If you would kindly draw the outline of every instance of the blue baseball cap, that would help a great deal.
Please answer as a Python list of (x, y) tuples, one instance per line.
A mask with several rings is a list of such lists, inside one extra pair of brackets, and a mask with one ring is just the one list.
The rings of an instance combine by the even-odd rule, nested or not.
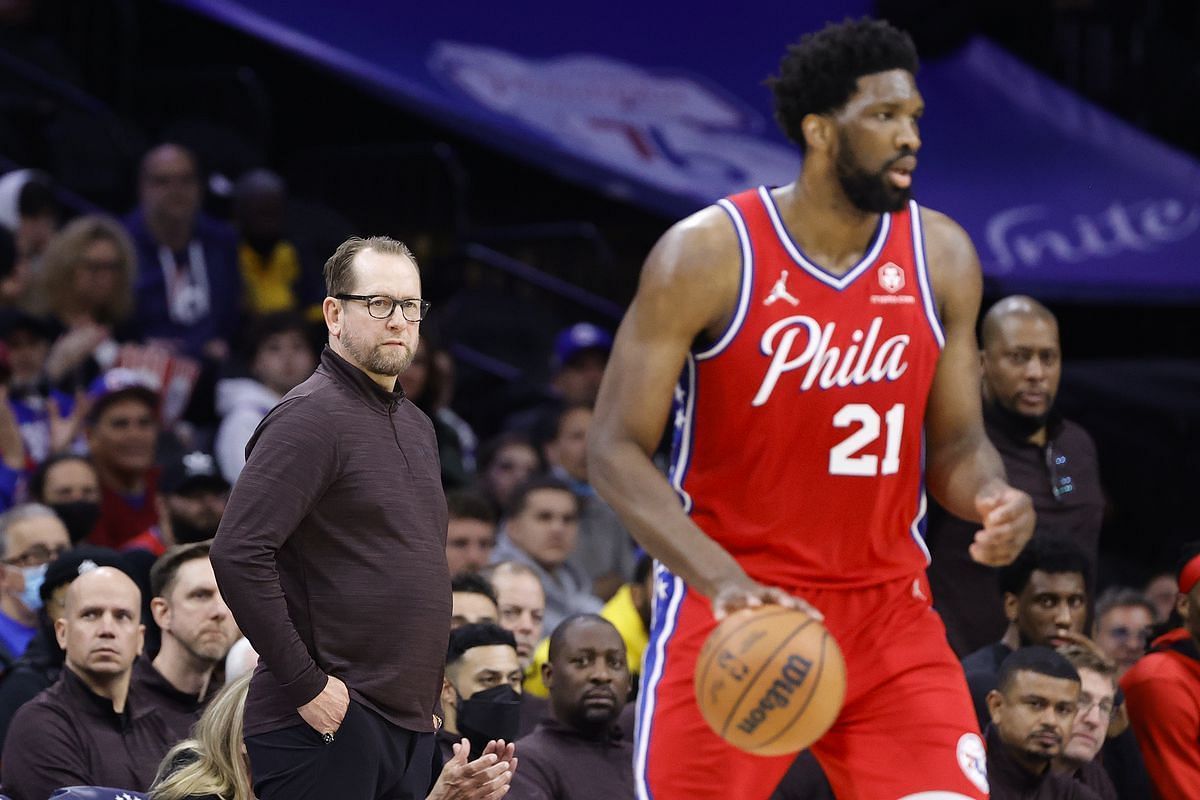
[(118, 367), (109, 370), (98, 377), (90, 384), (87, 395), (92, 404), (88, 416), (94, 422), (100, 414), (111, 402), (119, 397), (128, 396), (141, 399), (157, 412), (160, 399), (160, 381), (148, 372), (122, 367)]
[(612, 350), (613, 338), (609, 332), (591, 323), (580, 322), (560, 332), (556, 337), (554, 352), (554, 364), (556, 368), (561, 368), (585, 351), (601, 351), (606, 354)]

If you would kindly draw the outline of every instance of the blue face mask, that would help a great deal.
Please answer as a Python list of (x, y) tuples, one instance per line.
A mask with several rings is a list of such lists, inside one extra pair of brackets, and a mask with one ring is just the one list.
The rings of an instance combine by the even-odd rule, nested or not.
[(31, 611), (36, 611), (42, 608), (43, 602), (40, 593), (48, 565), (44, 564), (38, 566), (20, 568), (24, 578), (24, 589), (20, 597), (21, 602)]

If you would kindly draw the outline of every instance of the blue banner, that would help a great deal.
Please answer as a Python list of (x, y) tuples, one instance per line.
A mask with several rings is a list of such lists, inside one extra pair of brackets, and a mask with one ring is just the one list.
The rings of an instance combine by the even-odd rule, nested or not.
[[(774, 124), (766, 79), (791, 41), (831, 20), (868, 13), (871, 2), (847, 0), (817, 5), (773, 0), (745, 8), (713, 4), (653, 3), (610, 0), (602, 5), (525, 0), (503, 5), (463, 3), (408, 4), (345, 0), (334, 5), (312, 0), (174, 0), (285, 47), (390, 94), (400, 104), (547, 170), (676, 217), (750, 185), (786, 183), (798, 174), (801, 159)], [(1043, 77), (986, 40), (977, 39), (949, 57), (924, 64), (917, 82), (927, 102), (921, 159), (914, 185), (918, 200), (957, 219), (973, 237), (986, 275), (1005, 291), (1027, 291), (1043, 298), (1191, 302), (1200, 299), (1200, 163), (1154, 140)]]

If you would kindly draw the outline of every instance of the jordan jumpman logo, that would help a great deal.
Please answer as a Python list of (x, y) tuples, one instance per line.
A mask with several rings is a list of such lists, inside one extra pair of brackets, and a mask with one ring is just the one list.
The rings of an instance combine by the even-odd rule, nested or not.
[(799, 301), (787, 291), (786, 285), (788, 274), (787, 270), (782, 270), (779, 278), (775, 283), (769, 295), (765, 298), (764, 305), (768, 306), (781, 299), (794, 306), (798, 305)]

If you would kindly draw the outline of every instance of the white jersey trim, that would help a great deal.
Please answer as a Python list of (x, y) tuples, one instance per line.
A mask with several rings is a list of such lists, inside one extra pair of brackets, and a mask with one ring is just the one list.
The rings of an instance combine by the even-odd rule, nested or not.
[(743, 216), (734, 204), (727, 199), (722, 199), (717, 203), (731, 218), (738, 241), (741, 260), (741, 275), (738, 300), (735, 315), (716, 343), (704, 351), (694, 354), (697, 360), (706, 360), (717, 356), (727, 348), (741, 328), (748, 311), (753, 281), (753, 271), (754, 267), (753, 250)]
[(916, 201), (909, 200), (913, 245), (919, 284), (926, 316), (936, 340), (941, 348), (945, 348), (945, 334), (939, 317), (926, 262), (923, 229), (920, 216), (920, 209)]
[(690, 514), (694, 503), (683, 485), (690, 462), (693, 432), (696, 385), (696, 368), (695, 357), (689, 354), (686, 360), (682, 379), (686, 384), (682, 389), (684, 395), (681, 399), (675, 412), (677, 417), (674, 421), (678, 429), (678, 445), (674, 461), (671, 466), (670, 475), (671, 483), (681, 501), (684, 512)]
[(892, 214), (886, 213), (881, 215), (880, 222), (874, 241), (858, 264), (841, 276), (833, 275), (807, 259), (800, 250), (784, 225), (773, 198), (766, 186), (760, 186), (758, 191), (780, 242), (796, 264), (813, 277), (825, 284), (840, 291), (850, 284), (876, 261), (886, 242), (890, 231)]
[(643, 685), (639, 693), (635, 729), (634, 773), (637, 800), (654, 800), (647, 781), (648, 752), (656, 701), (656, 693), (664, 668), (666, 647), (674, 631), (681, 603), (687, 590), (682, 580), (668, 571), (662, 564), (656, 561), (654, 565), (655, 579), (655, 595), (653, 599), (652, 618), (657, 620), (659, 600), (658, 589), (661, 581), (665, 587), (669, 579), (669, 587), (666, 593), (667, 605), (661, 627), (645, 653), (644, 659), (650, 670), (643, 673)]

